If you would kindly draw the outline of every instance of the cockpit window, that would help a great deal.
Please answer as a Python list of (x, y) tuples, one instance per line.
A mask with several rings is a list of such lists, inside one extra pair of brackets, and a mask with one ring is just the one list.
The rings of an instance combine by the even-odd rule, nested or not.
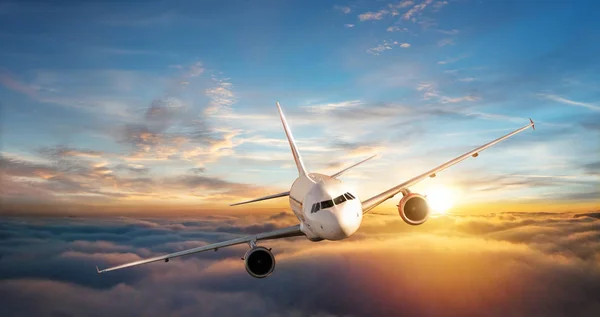
[(320, 203), (316, 203), (314, 204), (313, 205), (311, 211), (311, 213), (315, 213), (320, 210)]
[(334, 201), (333, 202), (337, 205), (338, 205), (346, 201), (346, 197), (345, 199), (344, 195), (341, 195), (332, 200)]
[(332, 200), (328, 200), (326, 201), (322, 201), (321, 204), (321, 209), (324, 209), (332, 207), (334, 204)]
[(333, 207), (335, 203), (335, 205), (339, 205), (343, 203), (348, 200), (352, 200), (356, 198), (352, 194), (348, 193), (345, 193), (337, 197), (332, 200), (329, 200), (318, 202), (314, 204), (313, 205), (311, 209), (311, 213), (315, 213), (322, 209)]

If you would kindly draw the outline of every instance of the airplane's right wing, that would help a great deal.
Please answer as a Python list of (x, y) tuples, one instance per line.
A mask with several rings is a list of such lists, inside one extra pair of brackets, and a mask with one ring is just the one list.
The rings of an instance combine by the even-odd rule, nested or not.
[(299, 236), (303, 236), (304, 234), (301, 230), (299, 225), (293, 226), (272, 231), (248, 236), (203, 246), (168, 254), (151, 258), (145, 259), (108, 268), (101, 270), (97, 268), (98, 274), (139, 265), (159, 261), (168, 261), (172, 258), (211, 250), (216, 250), (220, 248), (263, 240), (276, 239)]
[(362, 202), (363, 213), (366, 213), (380, 204), (412, 186), (429, 177), (435, 177), (437, 173), (466, 159), (472, 156), (477, 157), (478, 153), (492, 146), (501, 141), (502, 141), (531, 127), (535, 130), (534, 122), (530, 119), (530, 123), (529, 124), (510, 133), (486, 144), (451, 160), (432, 169), (405, 182), (370, 198)]

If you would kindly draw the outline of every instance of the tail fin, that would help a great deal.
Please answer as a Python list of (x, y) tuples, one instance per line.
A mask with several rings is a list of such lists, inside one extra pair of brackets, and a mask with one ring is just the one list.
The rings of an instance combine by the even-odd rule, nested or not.
[(307, 175), (307, 172), (296, 146), (294, 139), (282, 110), (278, 101), (276, 104), (277, 105), (281, 120), (288, 140), (298, 171), (300, 175)]

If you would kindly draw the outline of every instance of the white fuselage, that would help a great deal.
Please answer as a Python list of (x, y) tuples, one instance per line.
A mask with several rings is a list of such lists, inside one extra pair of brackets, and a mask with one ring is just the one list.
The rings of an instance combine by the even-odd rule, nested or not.
[(300, 222), (302, 232), (312, 241), (327, 240), (340, 240), (349, 237), (357, 231), (361, 224), (363, 212), (361, 203), (357, 196), (353, 193), (339, 180), (326, 175), (315, 173), (310, 173), (306, 176), (302, 175), (296, 179), (291, 188), (289, 196), (290, 206)]

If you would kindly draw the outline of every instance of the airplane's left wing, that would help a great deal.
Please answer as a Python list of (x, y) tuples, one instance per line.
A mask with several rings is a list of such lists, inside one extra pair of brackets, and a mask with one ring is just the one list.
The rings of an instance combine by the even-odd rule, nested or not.
[(363, 213), (366, 213), (380, 204), (428, 177), (435, 177), (437, 173), (466, 159), (472, 156), (477, 157), (478, 153), (502, 141), (531, 127), (535, 130), (534, 122), (530, 119), (530, 123), (508, 134), (490, 142), (464, 154), (436, 167), (403, 183), (392, 188), (366, 200), (362, 202)]
[(212, 250), (216, 250), (220, 248), (246, 243), (253, 241), (276, 239), (299, 236), (303, 236), (304, 234), (300, 229), (300, 225), (296, 225), (289, 227), (276, 230), (269, 232), (257, 234), (208, 245), (181, 251), (173, 253), (128, 263), (100, 270), (96, 266), (98, 274), (139, 265), (159, 261), (163, 261), (167, 262), (172, 258), (178, 257), (195, 253)]

